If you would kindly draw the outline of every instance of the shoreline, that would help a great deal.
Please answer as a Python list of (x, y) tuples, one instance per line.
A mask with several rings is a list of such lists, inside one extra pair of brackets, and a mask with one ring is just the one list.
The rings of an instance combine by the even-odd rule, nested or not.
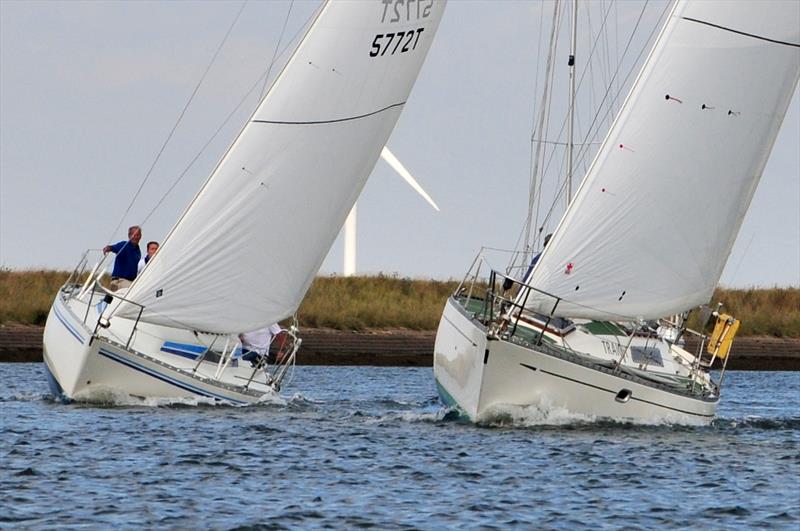
[[(297, 358), (297, 365), (350, 365), (432, 367), (435, 331), (417, 331), (401, 329), (364, 331), (360, 332), (329, 329), (310, 328), (302, 330), (303, 344)], [(791, 371), (800, 371), (800, 338), (780, 338), (755, 336), (735, 339), (728, 370)], [(0, 326), (0, 362), (41, 362), (43, 326), (8, 324)], [(688, 339), (686, 347), (690, 352), (696, 350), (697, 343)]]

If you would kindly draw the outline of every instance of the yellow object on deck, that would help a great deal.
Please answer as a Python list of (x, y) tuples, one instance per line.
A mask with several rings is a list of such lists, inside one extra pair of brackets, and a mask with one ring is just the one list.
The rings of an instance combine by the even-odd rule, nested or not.
[(707, 348), (708, 353), (714, 355), (720, 359), (726, 358), (731, 348), (733, 340), (739, 328), (740, 321), (727, 314), (719, 314), (715, 326), (708, 343)]

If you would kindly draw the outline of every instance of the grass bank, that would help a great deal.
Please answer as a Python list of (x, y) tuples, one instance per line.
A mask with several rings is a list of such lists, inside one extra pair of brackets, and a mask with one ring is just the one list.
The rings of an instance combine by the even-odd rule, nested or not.
[[(298, 311), (301, 327), (322, 327), (349, 330), (406, 328), (416, 330), (435, 330), (446, 298), (455, 289), (457, 281), (418, 280), (384, 276), (362, 277), (317, 277)], [(721, 288), (715, 291), (714, 301), (724, 302), (724, 309), (742, 321), (741, 336), (759, 335), (800, 338), (800, 288), (744, 289), (729, 289)], [(16, 271), (0, 270), (0, 323), (43, 324), (55, 293), (68, 276), (67, 272), (49, 271)]]
[(363, 277), (317, 277), (297, 313), (302, 326), (361, 330), (359, 329), (404, 328), (419, 330), (436, 330), (446, 298), (456, 289), (458, 282), (452, 281), (417, 280), (383, 276), (367, 276)]
[(67, 280), (69, 273), (58, 271), (11, 271), (0, 269), (0, 323), (14, 322), (25, 324), (44, 324), (53, 300), (60, 286)]
[[(436, 328), (446, 298), (457, 287), (457, 282), (449, 281), (416, 280), (383, 276), (364, 277), (318, 277), (312, 285), (298, 312), (301, 327), (323, 327), (346, 330), (405, 328), (416, 330), (432, 330)], [(69, 276), (69, 272), (53, 271), (16, 271), (0, 270), (0, 323), (44, 324), (53, 299), (58, 289)]]

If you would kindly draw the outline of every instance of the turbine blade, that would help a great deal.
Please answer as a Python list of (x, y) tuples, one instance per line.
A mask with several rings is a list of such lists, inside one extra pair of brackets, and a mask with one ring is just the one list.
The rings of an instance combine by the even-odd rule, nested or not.
[(386, 146), (382, 148), (381, 157), (418, 193), (437, 211), (440, 211), (439, 207), (434, 201), (411, 175), (408, 171), (400, 162), (389, 150)]

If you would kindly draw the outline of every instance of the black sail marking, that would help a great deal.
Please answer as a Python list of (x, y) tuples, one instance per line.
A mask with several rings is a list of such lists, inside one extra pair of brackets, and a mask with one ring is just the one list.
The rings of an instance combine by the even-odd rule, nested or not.
[(378, 114), (393, 108), (403, 106), (407, 102), (403, 101), (404, 102), (395, 103), (375, 111), (361, 115), (336, 119), (313, 121), (283, 121), (261, 120), (252, 120), (253, 123), (280, 124), (287, 125), (303, 125), (326, 124), (343, 122), (357, 120)]
[(777, 40), (762, 36), (737, 30), (705, 21), (688, 17), (681, 17), (682, 19), (693, 22), (705, 25), (726, 31), (737, 34), (773, 43), (783, 45), (800, 48), (800, 44)]

